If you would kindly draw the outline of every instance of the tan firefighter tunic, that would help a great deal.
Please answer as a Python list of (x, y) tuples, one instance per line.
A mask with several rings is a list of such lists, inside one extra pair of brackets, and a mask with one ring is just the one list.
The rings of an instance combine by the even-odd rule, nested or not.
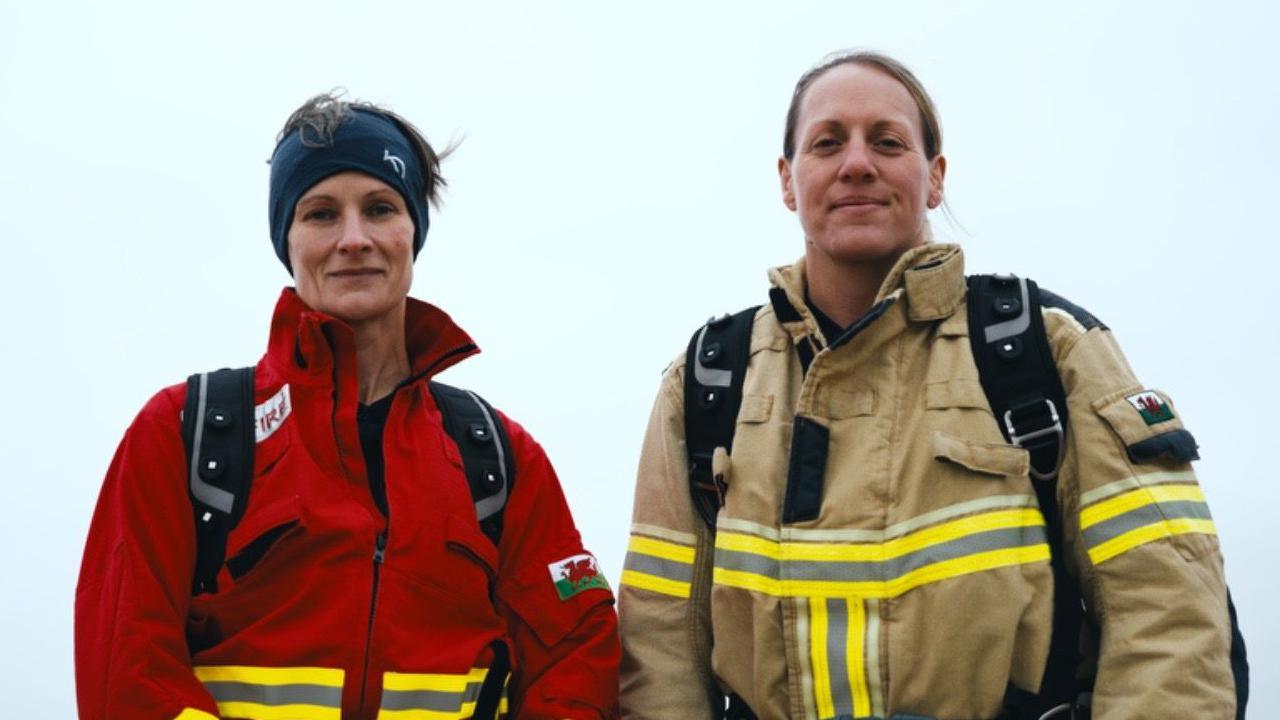
[[(911, 714), (946, 720), (995, 718), (1009, 685), (1033, 692), (1039, 687), (1050, 640), (1053, 583), (1044, 521), (1030, 484), (1028, 453), (1004, 441), (980, 384), (969, 345), (962, 253), (956, 246), (929, 244), (906, 253), (885, 281), (876, 300), (894, 299), (885, 312), (836, 349), (829, 349), (804, 301), (804, 261), (769, 273), (802, 319), (782, 324), (768, 304), (755, 316), (743, 398), (731, 456), (718, 449), (714, 468), (729, 484), (714, 536), (702, 523), (690, 502), (683, 423), (683, 357), (665, 374), (650, 421), (639, 469), (632, 532), (620, 593), (623, 648), (622, 703), (627, 718), (710, 718), (712, 688), (739, 695), (760, 718), (874, 718)], [(1100, 631), (1093, 718), (1234, 718), (1235, 695), (1229, 660), (1230, 628), (1219, 541), (1191, 466), (1166, 460), (1135, 464), (1125, 447), (1183, 426), (1167, 396), (1139, 385), (1108, 329), (1084, 326), (1069, 311), (1045, 306), (1044, 323), (1068, 399), (1070, 425), (1058, 487), (1066, 553)], [(829, 429), (829, 453), (817, 519), (791, 524), (781, 523), (793, 420), (801, 414)], [(818, 351), (805, 375), (793, 344), (816, 341)]]

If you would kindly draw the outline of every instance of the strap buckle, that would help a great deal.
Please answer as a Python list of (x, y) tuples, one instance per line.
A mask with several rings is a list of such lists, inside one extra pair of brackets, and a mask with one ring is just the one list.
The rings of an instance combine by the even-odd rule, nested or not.
[(1064, 429), (1055, 404), (1047, 398), (1042, 401), (1047, 407), (1049, 424), (1043, 427), (1020, 432), (1013, 422), (1013, 409), (1005, 411), (1003, 418), (1010, 442), (1026, 449), (1034, 455), (1037, 450), (1048, 448), (1051, 442), (1056, 445), (1056, 455), (1052, 467), (1047, 470), (1040, 470), (1031, 462), (1030, 476), (1038, 480), (1050, 480), (1056, 476), (1061, 466), (1064, 454)]

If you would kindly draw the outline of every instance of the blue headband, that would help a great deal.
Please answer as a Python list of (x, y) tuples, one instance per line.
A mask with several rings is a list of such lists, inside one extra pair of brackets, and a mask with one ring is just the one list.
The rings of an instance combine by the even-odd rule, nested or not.
[(362, 172), (384, 182), (399, 192), (405, 201), (415, 226), (414, 258), (424, 245), (429, 223), (425, 193), (426, 179), (418, 156), (412, 144), (393, 120), (379, 113), (354, 108), (341, 120), (331, 143), (317, 147), (303, 144), (302, 128), (291, 131), (277, 146), (270, 163), (269, 216), (271, 239), (277, 255), (292, 275), (292, 270), (288, 257), (287, 237), (297, 203), (306, 191), (329, 176), (346, 171)]

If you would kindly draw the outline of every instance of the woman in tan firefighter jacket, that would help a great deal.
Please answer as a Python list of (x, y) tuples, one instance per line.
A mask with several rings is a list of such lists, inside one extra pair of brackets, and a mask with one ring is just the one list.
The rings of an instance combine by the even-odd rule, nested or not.
[[(686, 445), (684, 356), (665, 374), (649, 424), (639, 469), (631, 539), (620, 594), (624, 654), (621, 684), (624, 717), (634, 718), (716, 717), (731, 697), (729, 715), (766, 718), (933, 718), (952, 720), (1042, 715), (1034, 700), (1045, 671), (1053, 624), (1054, 586), (1048, 527), (1032, 486), (1028, 451), (1006, 442), (991, 410), (971, 351), (962, 252), (957, 246), (931, 243), (926, 213), (942, 204), (946, 166), (937, 114), (923, 87), (905, 67), (881, 54), (840, 54), (803, 76), (795, 89), (778, 166), (784, 204), (797, 214), (805, 239), (803, 258), (768, 274), (775, 290), (751, 321), (749, 359), (730, 453), (716, 449), (712, 470), (727, 487), (712, 529), (695, 513)], [(1070, 420), (1056, 485), (1063, 563), (1090, 609), (1086, 625), (1093, 692), (1046, 714), (1108, 720), (1181, 717), (1226, 720), (1235, 717), (1236, 693), (1230, 658), (1232, 632), (1218, 540), (1191, 466), (1194, 446), (1168, 396), (1138, 383), (1109, 331), (1081, 309), (1045, 292), (1040, 303), (1045, 338), (1065, 394)], [(799, 446), (802, 441), (821, 449), (817, 470)], [(1170, 451), (1139, 454), (1152, 441)]]

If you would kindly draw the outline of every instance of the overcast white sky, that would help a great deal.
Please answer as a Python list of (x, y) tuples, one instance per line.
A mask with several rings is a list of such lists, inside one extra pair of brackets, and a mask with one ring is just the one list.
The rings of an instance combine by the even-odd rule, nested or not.
[(251, 363), (261, 354), (274, 298), (289, 278), (272, 253), (266, 227), (267, 158), (284, 117), (307, 96), (338, 86), (404, 113), (439, 144), (466, 136), (444, 168), (451, 185), (417, 266), (414, 294), (448, 309), (486, 351), (445, 376), (479, 391), (534, 432), (557, 465), (583, 534), (616, 586), (625, 549), (635, 461), (659, 373), (705, 317), (764, 301), (766, 267), (790, 262), (802, 252), (799, 227), (780, 202), (775, 170), (786, 104), (796, 76), (830, 50), (858, 45), (884, 50), (908, 62), (931, 90), (943, 116), (949, 203), (960, 225), (935, 217), (937, 234), (963, 243), (971, 271), (1017, 271), (1090, 309), (1114, 329), (1143, 382), (1170, 392), (1201, 446), (1200, 476), (1214, 511), (1254, 665), (1254, 718), (1280, 715), (1275, 519), (1280, 503), (1274, 469), (1277, 325), (1268, 308), (1278, 256), (1272, 198), (1280, 185), (1278, 16), (1266, 3), (1016, 3), (409, 3), (317, 3), (6, 3), (0, 28), (0, 230), (7, 269), (0, 300), (9, 313), (0, 367), (5, 399), (0, 425), (3, 478), (0, 688), (6, 717), (73, 717), (72, 600), (80, 553), (102, 475), (126, 425), (152, 392), (197, 370)]

